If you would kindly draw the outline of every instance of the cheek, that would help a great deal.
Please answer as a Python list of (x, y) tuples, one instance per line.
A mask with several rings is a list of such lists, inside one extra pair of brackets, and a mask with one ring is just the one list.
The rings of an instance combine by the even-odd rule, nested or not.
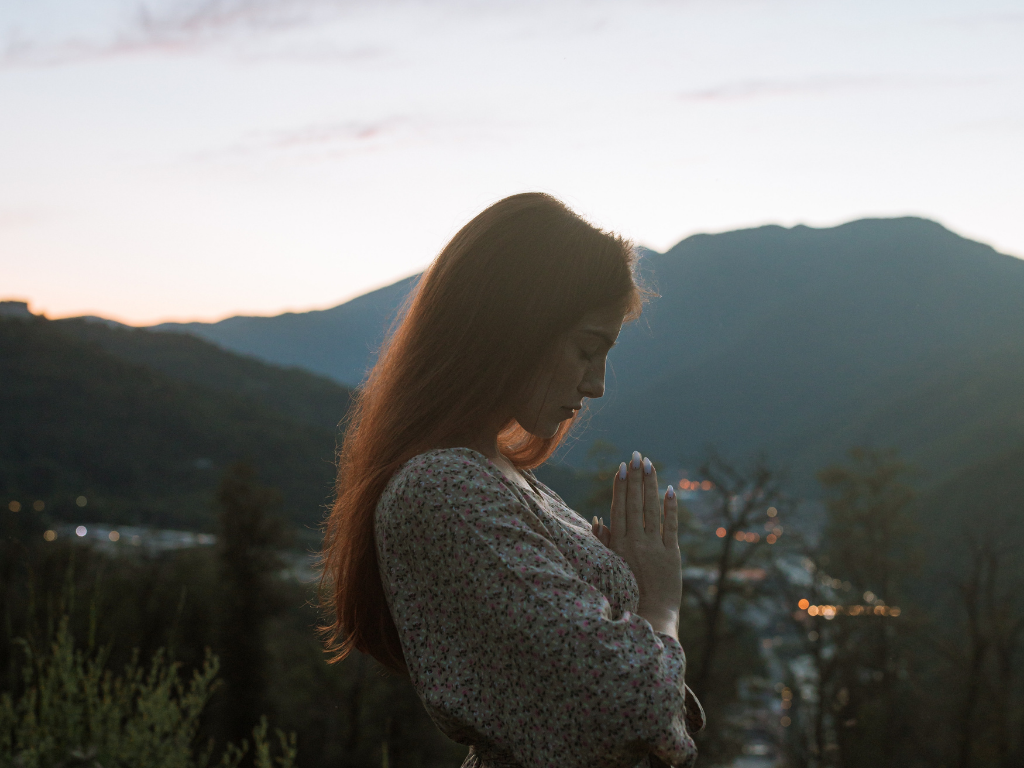
[[(563, 364), (557, 375), (553, 377), (551, 390), (552, 394), (558, 401), (558, 405), (570, 404), (575, 398), (575, 393), (588, 374), (589, 369), (592, 363), (574, 360)], [(568, 396), (568, 401), (564, 400)]]

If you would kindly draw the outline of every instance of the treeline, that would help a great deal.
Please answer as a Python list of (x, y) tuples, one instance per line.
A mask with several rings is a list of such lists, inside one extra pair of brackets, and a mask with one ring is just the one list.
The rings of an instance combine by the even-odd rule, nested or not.
[[(921, 492), (915, 485), (921, 474), (893, 452), (856, 449), (845, 462), (819, 471), (820, 501), (808, 502), (791, 495), (784, 475), (761, 461), (743, 469), (714, 454), (700, 467), (694, 479), (708, 489), (691, 495), (680, 524), (685, 570), (680, 638), (688, 655), (687, 679), (708, 711), (708, 727), (698, 740), (703, 765), (728, 765), (740, 755), (760, 755), (788, 768), (866, 768), (918, 766), (932, 768), (1007, 768), (1024, 764), (1024, 477), (1024, 455), (985, 462)], [(590, 492), (577, 506), (584, 514), (607, 514), (611, 472), (613, 447), (598, 442), (591, 454)]]
[[(784, 476), (763, 463), (744, 468), (712, 455), (694, 476), (703, 490), (689, 495), (681, 524), (686, 586), (680, 635), (688, 656), (687, 678), (708, 711), (708, 727), (699, 744), (704, 765), (728, 765), (739, 755), (762, 755), (794, 768), (866, 768), (908, 766), (951, 768), (1010, 767), (1024, 762), (1024, 627), (1021, 480), (1012, 463), (980, 467), (920, 496), (915, 490), (915, 473), (894, 454), (862, 450), (819, 474), (822, 503), (808, 503), (790, 494)], [(280, 492), (264, 487), (254, 469), (236, 465), (222, 474), (216, 496), (218, 544), (212, 547), (149, 555), (124, 546), (114, 556), (66, 541), (44, 542), (42, 514), (2, 510), (0, 555), (0, 690), (17, 700), (28, 691), (22, 671), (28, 649), (39, 660), (56, 637), (64, 614), (77, 647), (104, 649), (103, 666), (117, 673), (137, 657), (146, 661), (162, 650), (187, 679), (205, 666), (208, 648), (219, 658), (219, 684), (201, 713), (194, 739), (196, 754), (213, 740), (214, 755), (250, 736), (262, 717), (285, 734), (295, 732), (298, 766), (458, 766), (466, 750), (444, 738), (431, 723), (410, 686), (360, 655), (329, 666), (319, 641), (315, 586), (284, 578), (283, 549), (292, 543)], [(575, 474), (572, 503), (583, 514), (607, 514), (612, 448), (597, 445), (594, 470)]]
[[(0, 635), (0, 692), (16, 702), (32, 695), (32, 681), (23, 674), (26, 663), (44, 663), (58, 638), (63, 620), (77, 649), (90, 650), (108, 672), (120, 674), (138, 658), (144, 669), (158, 655), (179, 666), (179, 678), (185, 682), (204, 670), (211, 650), (220, 668), (196, 725), (192, 748), (196, 760), (205, 752), (216, 758), (251, 737), (264, 716), (273, 729), (296, 734), (297, 766), (421, 766), (459, 766), (466, 750), (444, 738), (430, 722), (411, 687), (360, 655), (333, 666), (326, 663), (317, 630), (321, 620), (316, 609), (315, 585), (282, 578), (281, 549), (289, 543), (290, 530), (281, 524), (281, 494), (260, 485), (251, 469), (240, 464), (225, 472), (217, 493), (218, 545), (149, 555), (132, 546), (118, 548), (116, 556), (68, 541), (45, 542), (39, 515), (0, 510), (0, 613), (6, 624)], [(69, 744), (51, 765), (78, 765), (82, 755), (108, 766), (93, 747), (110, 741), (95, 733), (83, 743)], [(11, 763), (17, 754), (0, 755), (0, 765), (29, 763)], [(67, 735), (57, 723), (56, 743)], [(241, 763), (252, 765), (252, 750)]]

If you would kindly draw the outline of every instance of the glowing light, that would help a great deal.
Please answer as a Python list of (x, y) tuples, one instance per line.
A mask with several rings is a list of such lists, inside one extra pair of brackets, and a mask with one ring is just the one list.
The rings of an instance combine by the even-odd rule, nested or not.
[(737, 531), (734, 535), (737, 541), (745, 541), (745, 533), (741, 531)]
[(706, 480), (702, 482), (701, 481), (700, 486), (702, 490), (710, 490), (715, 486), (709, 481)]
[(9, 502), (8, 509), (12, 512), (19, 512), (21, 509), (21, 505), (19, 501), (13, 500)]
[(81, 495), (76, 498), (76, 506), (84, 508), (88, 502), (86, 497), (83, 495)]
[(720, 538), (724, 538), (727, 534), (727, 530), (723, 527), (719, 527), (716, 531), (716, 536)]
[(791, 690), (785, 687), (781, 693), (781, 697), (784, 701), (788, 701), (793, 698), (793, 694)]
[(775, 534), (768, 534), (766, 538), (767, 543), (770, 544), (774, 544), (777, 540), (777, 538)]
[(33, 502), (33, 507), (34, 511), (39, 512), (43, 511), (45, 508), (45, 502), (41, 500), (37, 500)]
[(44, 531), (43, 537), (45, 541), (50, 542), (54, 541), (57, 536), (55, 531), (51, 530)]
[(781, 536), (783, 532), (783, 530), (782, 526), (776, 526), (772, 531), (776, 536), (777, 537)]
[(816, 631), (812, 631), (808, 633), (808, 639), (812, 642), (818, 641), (819, 635)]
[(88, 532), (86, 527), (79, 525), (75, 530), (76, 535), (79, 537), (85, 537)]
[(807, 610), (810, 604), (808, 599), (801, 599), (798, 603), (798, 607), (802, 610)]
[(747, 532), (744, 536), (745, 541), (749, 543), (756, 543), (760, 538), (759, 534), (752, 532)]
[(874, 593), (870, 591), (866, 591), (863, 596), (864, 601), (868, 603), (874, 602), (875, 598)]
[[(807, 605), (806, 610), (809, 616), (820, 615), (827, 619), (831, 619), (840, 614), (851, 616), (875, 616), (898, 617), (901, 613), (901, 609), (897, 607), (891, 607), (883, 605), (854, 605), (847, 606), (837, 605)], [(802, 607), (805, 600), (801, 600), (798, 604)]]
[(773, 518), (777, 516), (778, 512), (776, 508), (774, 507), (769, 507), (767, 511), (767, 516), (771, 518)]
[(112, 542), (118, 542), (120, 535), (118, 531), (110, 531), (108, 535), (108, 539)]
[(783, 727), (787, 727), (791, 725), (791, 718), (787, 716), (783, 716), (780, 721), (780, 723)]
[(791, 699), (784, 699), (782, 702), (782, 708), (785, 710), (791, 709), (792, 703)]

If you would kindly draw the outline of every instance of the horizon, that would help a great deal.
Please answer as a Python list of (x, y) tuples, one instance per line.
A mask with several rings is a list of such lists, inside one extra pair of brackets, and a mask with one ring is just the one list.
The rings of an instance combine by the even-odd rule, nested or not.
[[(145, 328), (168, 323), (187, 324), (191, 323), (214, 324), (236, 317), (270, 318), (288, 314), (301, 314), (331, 310), (359, 298), (391, 286), (422, 273), (429, 263), (414, 272), (398, 277), (349, 297), (342, 298), (328, 305), (299, 308), (286, 307), (266, 314), (257, 314), (235, 311), (216, 318), (189, 318), (169, 317), (149, 322), (134, 322), (96, 311), (72, 313), (62, 315), (48, 314), (45, 310), (35, 311), (32, 300), (27, 297), (0, 295), (0, 302), (25, 302), (32, 314), (50, 320), (90, 318), (115, 322), (128, 327)], [(813, 226), (801, 223), (783, 225), (770, 222), (716, 232), (696, 232), (688, 234), (674, 244), (662, 251), (637, 243), (636, 248), (661, 255), (673, 249), (692, 237), (709, 236), (774, 227), (790, 230), (800, 227), (819, 230), (834, 229), (860, 221), (887, 221), (903, 219), (915, 219), (936, 224), (956, 236), (991, 248), (1002, 255), (1024, 260), (1024, 256), (1000, 251), (983, 240), (965, 236), (933, 218), (917, 215), (896, 215), (892, 216), (867, 216), (831, 225)]]
[(54, 0), (11, 0), (0, 9), (0, 90), (5, 98), (0, 126), (0, 261), (4, 295), (21, 296), (51, 316), (97, 314), (137, 325), (329, 307), (421, 270), (463, 224), (495, 200), (525, 190), (549, 191), (597, 224), (662, 252), (690, 234), (723, 232), (765, 224), (827, 226), (865, 217), (924, 216), (1003, 252), (1024, 255), (1024, 154), (1019, 150), (1024, 117), (1024, 49), (1018, 44), (1024, 15), (1012, 0), (869, 1), (854, 6), (798, 0), (669, 3), (619, 0), (398, 0), (388, 5), (359, 0), (109, 0), (70, 6)]

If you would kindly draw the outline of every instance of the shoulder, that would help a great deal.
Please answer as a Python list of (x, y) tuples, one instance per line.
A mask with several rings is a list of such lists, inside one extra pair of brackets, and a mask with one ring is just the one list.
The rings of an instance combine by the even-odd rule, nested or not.
[(419, 512), (427, 508), (464, 502), (489, 505), (499, 502), (509, 503), (517, 500), (500, 470), (482, 454), (472, 449), (459, 447), (427, 451), (410, 459), (397, 470), (385, 488), (378, 504), (378, 518), (402, 516), (402, 511)]
[(404, 463), (393, 475), (386, 490), (396, 489), (411, 490), (418, 488), (430, 489), (443, 488), (459, 488), (463, 485), (492, 487), (496, 485), (505, 486), (505, 480), (499, 469), (482, 454), (470, 448), (451, 448), (435, 449), (416, 455)]

